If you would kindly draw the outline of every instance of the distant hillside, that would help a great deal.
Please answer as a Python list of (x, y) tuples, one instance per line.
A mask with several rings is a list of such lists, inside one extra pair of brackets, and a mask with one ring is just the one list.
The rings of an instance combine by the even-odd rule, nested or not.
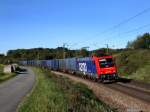
[(145, 50), (147, 49), (142, 49), (140, 50), (136, 50), (122, 51), (121, 53), (115, 54), (116, 62), (118, 69), (118, 71), (119, 75), (124, 76), (135, 79), (144, 81), (149, 82), (150, 82), (150, 49), (148, 50), (149, 49)]

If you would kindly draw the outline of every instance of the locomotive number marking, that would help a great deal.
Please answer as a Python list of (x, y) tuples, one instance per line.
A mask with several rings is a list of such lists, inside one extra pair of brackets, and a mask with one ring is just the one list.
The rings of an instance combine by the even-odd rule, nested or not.
[(86, 71), (87, 73), (87, 67), (86, 63), (79, 63), (79, 71), (81, 71), (85, 73)]

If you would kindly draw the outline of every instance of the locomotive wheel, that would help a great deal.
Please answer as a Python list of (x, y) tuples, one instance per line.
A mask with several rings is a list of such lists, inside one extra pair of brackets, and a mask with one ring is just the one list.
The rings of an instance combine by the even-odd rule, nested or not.
[(93, 79), (95, 80), (93, 81), (98, 82), (98, 79), (96, 78)]

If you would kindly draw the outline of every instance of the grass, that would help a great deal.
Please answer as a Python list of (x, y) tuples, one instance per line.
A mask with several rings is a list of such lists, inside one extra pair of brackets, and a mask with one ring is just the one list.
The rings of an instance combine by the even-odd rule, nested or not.
[(0, 73), (4, 72), (3, 71), (4, 65), (0, 64)]
[(146, 82), (149, 82), (150, 84), (150, 63), (148, 64), (143, 67), (142, 67), (136, 71), (136, 72), (129, 76), (129, 78), (135, 79), (138, 80), (142, 80)]
[(96, 98), (91, 90), (90, 90), (84, 85), (80, 83), (77, 83), (73, 82), (67, 78), (61, 76), (57, 76), (52, 74), (48, 71), (44, 71), (40, 69), (34, 68), (34, 70), (37, 75), (36, 84), (31, 94), (26, 97), (23, 103), (19, 106), (18, 111), (19, 112), (112, 112), (113, 110), (107, 105), (100, 101)]
[(118, 68), (118, 72), (121, 76), (125, 76), (133, 79), (140, 80), (145, 82), (149, 82), (150, 84), (150, 68), (149, 70), (150, 66), (150, 50), (146, 50), (140, 49), (142, 50), (134, 50), (124, 51), (115, 56), (116, 58), (116, 63)]
[(0, 83), (9, 79), (17, 75), (15, 74), (17, 73), (0, 73)]

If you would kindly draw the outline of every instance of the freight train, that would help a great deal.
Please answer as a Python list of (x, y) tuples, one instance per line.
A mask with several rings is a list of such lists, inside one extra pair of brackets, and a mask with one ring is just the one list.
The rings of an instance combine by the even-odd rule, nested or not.
[(51, 70), (57, 71), (61, 71), (70, 73), (75, 74), (79, 74), (83, 76), (83, 77), (87, 77), (96, 80), (103, 81), (110, 80), (114, 80), (118, 79), (117, 70), (117, 68), (115, 64), (114, 60), (112, 56), (104, 56), (100, 57), (92, 56), (93, 57), (76, 58), (78, 57), (72, 58), (59, 59), (45, 60), (32, 60), (20, 61), (20, 64), (25, 65), (37, 66), (47, 68)]

